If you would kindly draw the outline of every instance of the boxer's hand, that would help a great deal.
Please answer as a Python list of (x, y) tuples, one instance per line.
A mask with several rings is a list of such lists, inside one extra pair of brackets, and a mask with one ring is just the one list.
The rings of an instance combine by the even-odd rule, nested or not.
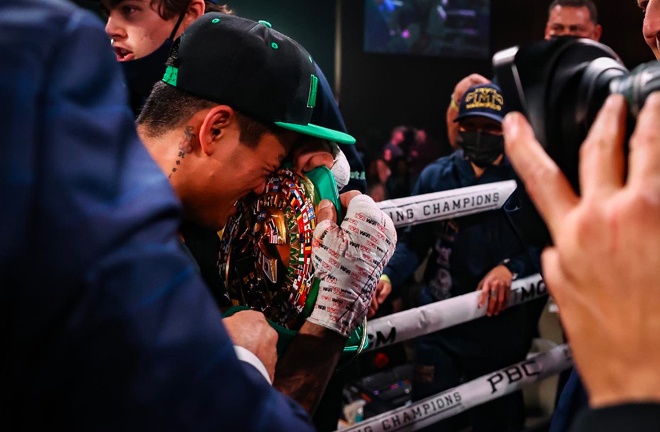
[(330, 169), (333, 176), (337, 185), (338, 190), (340, 191), (348, 184), (350, 180), (351, 170), (350, 165), (346, 157), (342, 151), (337, 147), (336, 153), (331, 167)]
[[(357, 328), (365, 316), (383, 269), (389, 260), (395, 248), (397, 236), (393, 223), (389, 216), (380, 210), (369, 196), (354, 192), (341, 195), (342, 204), (348, 204), (345, 219), (339, 227), (328, 213), (330, 202), (323, 200), (319, 206), (319, 222), (314, 232), (313, 251), (314, 274), (321, 281), (317, 301), (308, 321), (337, 332), (347, 337)], [(349, 198), (351, 203), (345, 203)]]
[(264, 315), (260, 312), (249, 310), (244, 310), (236, 313), (228, 317), (223, 318), (223, 323), (228, 333), (234, 344), (242, 347), (253, 353), (263, 364), (272, 382), (274, 377), (275, 367), (277, 360), (277, 353), (276, 346), (278, 339), (277, 333), (268, 323)]

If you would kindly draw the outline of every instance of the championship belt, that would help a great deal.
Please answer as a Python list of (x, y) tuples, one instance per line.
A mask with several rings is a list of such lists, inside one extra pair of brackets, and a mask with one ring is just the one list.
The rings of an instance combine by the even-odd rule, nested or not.
[[(330, 170), (325, 167), (319, 167), (303, 176), (285, 168), (279, 170), (267, 180), (264, 194), (260, 196), (243, 199), (236, 204), (236, 213), (228, 220), (223, 232), (218, 257), (219, 274), (224, 277), (226, 295), (232, 306), (225, 313), (225, 317), (239, 310), (250, 309), (262, 312), (279, 335), (278, 352), (282, 352), (313, 310), (318, 292), (319, 281), (313, 276), (312, 255), (313, 232), (316, 226), (316, 209), (321, 199), (331, 199), (341, 220), (341, 209), (336, 184)], [(358, 352), (367, 346), (366, 334), (363, 324), (349, 339), (344, 352)]]

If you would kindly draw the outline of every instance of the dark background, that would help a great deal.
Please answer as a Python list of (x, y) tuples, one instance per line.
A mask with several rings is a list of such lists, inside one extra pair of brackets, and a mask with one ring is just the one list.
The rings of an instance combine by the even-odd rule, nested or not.
[[(364, 0), (227, 0), (227, 4), (241, 17), (270, 20), (274, 28), (296, 39), (312, 54), (334, 88), (349, 130), (361, 144), (377, 151), (387, 140), (391, 129), (401, 123), (425, 129), (444, 151), (448, 151), (444, 117), (450, 95), (456, 82), (471, 72), (492, 76), (490, 60), (365, 53), (363, 47)], [(542, 39), (550, 0), (491, 0), (491, 54), (526, 41)], [(595, 0), (603, 30), (601, 41), (618, 53), (628, 68), (654, 59), (650, 49), (645, 45), (641, 31), (643, 15), (633, 0), (619, 1)], [(80, 4), (93, 8), (96, 3), (89, 0), (77, 0)], [(421, 3), (431, 0), (417, 0)]]
[[(372, 145), (383, 145), (389, 137), (389, 131), (398, 124), (408, 124), (425, 129), (448, 151), (446, 143), (445, 113), (453, 87), (462, 78), (473, 71), (488, 77), (492, 75), (490, 60), (477, 60), (414, 56), (394, 56), (382, 54), (370, 54), (362, 51), (362, 38), (363, 0), (340, 1), (341, 15), (341, 83), (338, 94), (342, 110), (349, 129), (356, 137), (365, 139)], [(491, 54), (526, 41), (542, 39), (547, 18), (547, 8), (551, 1), (527, 0), (491, 0)], [(603, 27), (601, 42), (613, 48), (629, 68), (654, 59), (650, 49), (645, 44), (641, 30), (643, 16), (634, 1), (596, 1), (599, 11), (599, 19)]]

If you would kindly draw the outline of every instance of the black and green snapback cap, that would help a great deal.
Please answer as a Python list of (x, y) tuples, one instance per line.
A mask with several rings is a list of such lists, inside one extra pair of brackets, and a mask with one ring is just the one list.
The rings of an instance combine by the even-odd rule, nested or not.
[(263, 21), (257, 22), (235, 16), (212, 12), (204, 14), (185, 30), (174, 49), (163, 78), (164, 82), (192, 95), (214, 102), (228, 105), (260, 121), (272, 123), (282, 128), (303, 134), (343, 144), (355, 144), (355, 139), (348, 134), (309, 123), (315, 105), (318, 81), (312, 59), (305, 49), (292, 39), (272, 29), (269, 23)]

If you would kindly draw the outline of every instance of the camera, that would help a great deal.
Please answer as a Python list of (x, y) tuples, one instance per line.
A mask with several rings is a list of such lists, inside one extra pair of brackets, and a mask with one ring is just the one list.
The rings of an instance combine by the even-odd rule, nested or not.
[(539, 142), (558, 165), (574, 188), (578, 192), (578, 159), (579, 149), (600, 108), (608, 95), (616, 93), (624, 94), (628, 105), (627, 142), (635, 123), (636, 118), (646, 99), (653, 91), (660, 90), (660, 62), (655, 61), (643, 64), (631, 71), (626, 68), (616, 53), (606, 45), (589, 39), (569, 37), (561, 37), (547, 41), (537, 41), (496, 52), (492, 61), (496, 80), (502, 91), (508, 111), (520, 111), (527, 117)]

